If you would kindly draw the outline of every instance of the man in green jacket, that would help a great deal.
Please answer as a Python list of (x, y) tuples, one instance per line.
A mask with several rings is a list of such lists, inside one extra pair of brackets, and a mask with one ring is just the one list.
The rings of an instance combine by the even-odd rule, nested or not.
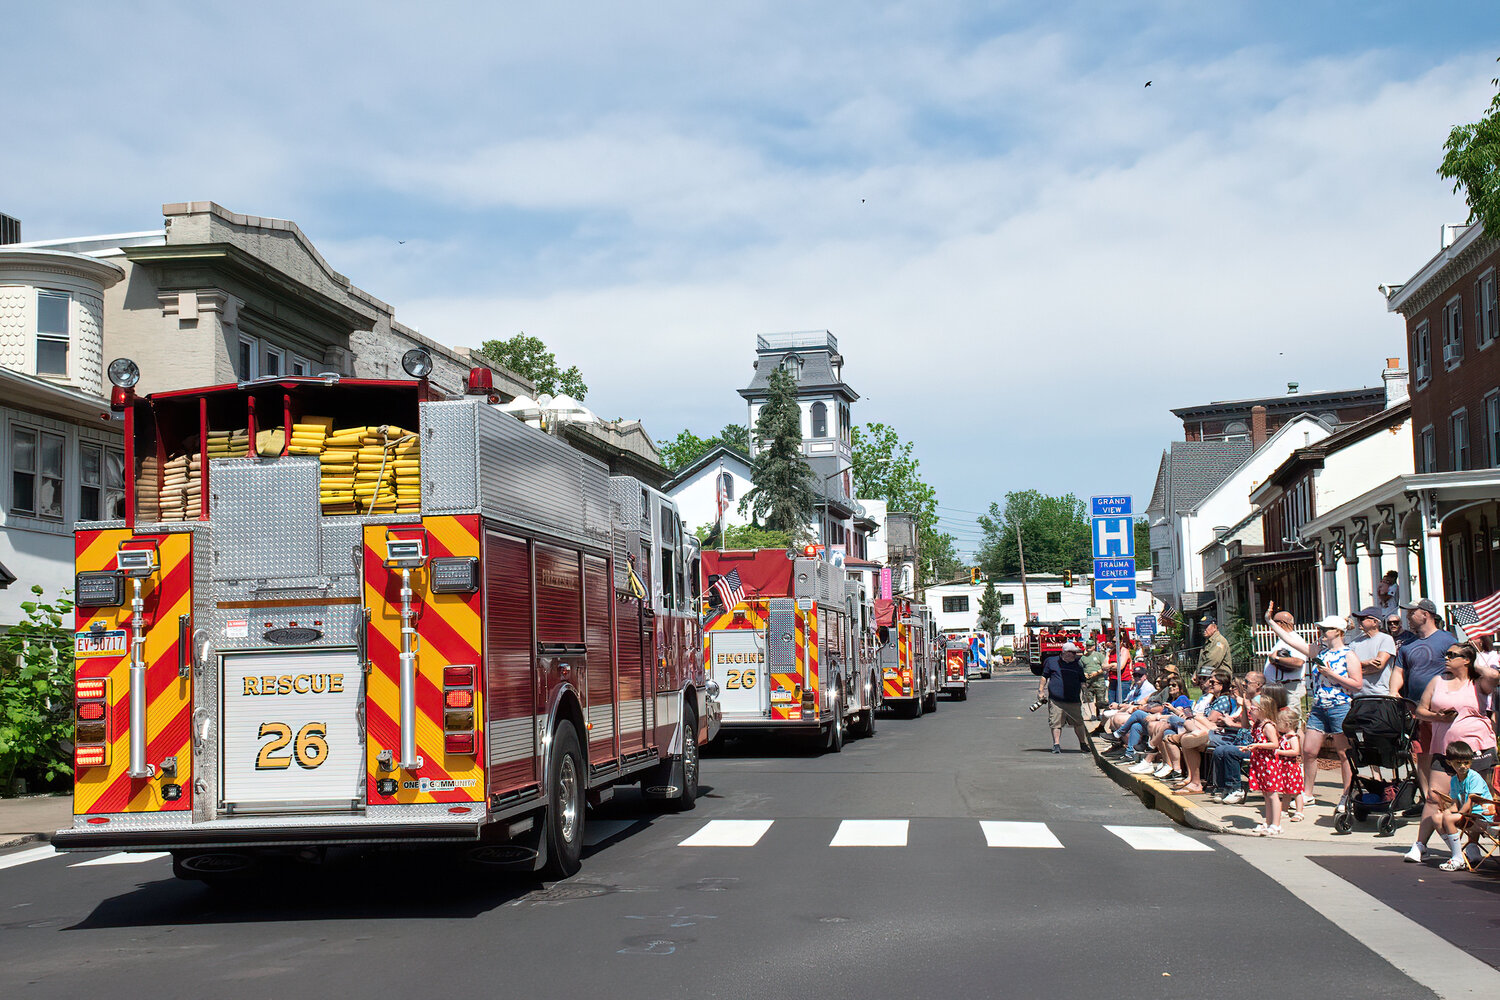
[(1084, 667), (1086, 691), (1085, 704), (1092, 706), (1092, 715), (1097, 718), (1100, 709), (1108, 704), (1106, 657), (1098, 647), (1097, 641), (1090, 639), (1086, 644), (1087, 651), (1081, 659)]
[(1227, 670), (1232, 670), (1232, 654), (1227, 640), (1218, 627), (1214, 618), (1210, 616), (1203, 619), (1205, 642), (1200, 651), (1195, 677), (1200, 683), (1221, 667)]

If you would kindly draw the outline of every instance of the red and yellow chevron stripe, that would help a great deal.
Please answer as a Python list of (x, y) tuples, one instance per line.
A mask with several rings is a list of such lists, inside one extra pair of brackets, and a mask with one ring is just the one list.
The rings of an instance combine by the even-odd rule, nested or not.
[[(116, 553), (124, 541), (157, 541), (161, 563), (157, 573), (145, 582), (147, 721), (147, 762), (159, 765), (164, 759), (176, 756), (176, 774), (163, 774), (160, 770), (150, 779), (129, 778), (129, 654), (78, 659), (76, 678), (107, 678), (110, 701), (107, 711), (108, 758), (105, 764), (80, 769), (75, 776), (74, 805), (75, 815), (190, 810), (192, 783), (191, 722), (192, 704), (191, 677), (179, 677), (178, 662), (179, 616), (192, 613), (192, 537), (189, 532), (132, 536), (130, 529), (81, 530), (75, 533), (75, 568), (80, 572), (114, 570)], [(105, 629), (129, 631), (131, 626), (130, 589), (127, 581), (126, 604), (117, 608), (75, 608), (75, 629), (86, 632), (92, 622), (103, 622)], [(181, 796), (169, 802), (162, 795), (163, 784), (179, 784)]]
[[(400, 597), (401, 573), (384, 567), (386, 527), (367, 524), (364, 530), (365, 603), (369, 610), (367, 686), (367, 794), (370, 804), (454, 802), (480, 802), (485, 798), (483, 724), (483, 661), (482, 657), (483, 589), (474, 594), (432, 594), (427, 587), (428, 569), (414, 571), (412, 585), (420, 611), (417, 623), (420, 642), (417, 664), (417, 747), (424, 764), (418, 771), (381, 771), (376, 759), (386, 749), (398, 760), (400, 756), (399, 709)], [(443, 667), (450, 665), (473, 665), (475, 680), (473, 707), (477, 739), (475, 755), (445, 753)], [(420, 527), (426, 530), (429, 558), (480, 556), (480, 529), (478, 515), (424, 517)], [(379, 795), (376, 782), (382, 778), (393, 778), (399, 783), (395, 796)], [(395, 535), (413, 535), (418, 525), (393, 526)], [(428, 779), (429, 791), (420, 790), (420, 779)]]
[(898, 699), (912, 697), (911, 685), (905, 681), (912, 664), (910, 626), (897, 623), (897, 651), (898, 657), (897, 668), (894, 672), (887, 670), (882, 678), (883, 697), (887, 699)]

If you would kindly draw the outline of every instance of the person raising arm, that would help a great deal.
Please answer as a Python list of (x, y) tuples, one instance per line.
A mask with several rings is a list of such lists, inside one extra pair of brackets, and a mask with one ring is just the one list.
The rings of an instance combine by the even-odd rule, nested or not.
[(1268, 605), (1266, 621), (1273, 632), (1289, 647), (1307, 658), (1313, 684), (1312, 705), (1306, 721), (1306, 737), (1303, 743), (1304, 790), (1301, 803), (1305, 808), (1314, 804), (1313, 792), (1318, 757), (1325, 739), (1331, 739), (1339, 757), (1343, 790), (1334, 815), (1341, 815), (1346, 808), (1353, 772), (1348, 756), (1348, 743), (1341, 730), (1353, 697), (1363, 689), (1363, 671), (1358, 655), (1344, 645), (1345, 620), (1336, 615), (1327, 616), (1316, 623), (1323, 637), (1316, 653), (1305, 640), (1276, 621), (1274, 601)]

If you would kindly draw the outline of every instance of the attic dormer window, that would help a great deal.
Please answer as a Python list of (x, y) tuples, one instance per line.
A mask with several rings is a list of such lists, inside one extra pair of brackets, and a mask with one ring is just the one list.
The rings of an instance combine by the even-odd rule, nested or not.
[(794, 354), (789, 354), (783, 360), (781, 364), (781, 368), (789, 373), (795, 379), (799, 379), (803, 363), (801, 358)]

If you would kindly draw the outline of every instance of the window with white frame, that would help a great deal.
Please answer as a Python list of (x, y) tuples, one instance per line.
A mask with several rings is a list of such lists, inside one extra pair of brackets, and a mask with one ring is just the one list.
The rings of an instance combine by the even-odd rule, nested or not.
[(273, 377), (282, 375), (285, 370), (285, 354), (281, 349), (262, 344), (261, 357), (260, 377)]
[(1476, 316), (1476, 343), (1479, 348), (1485, 348), (1500, 335), (1500, 304), (1497, 300), (1496, 271), (1492, 268), (1480, 276), (1475, 286), (1476, 298), (1475, 308)]
[(1423, 473), (1436, 471), (1435, 437), (1433, 425), (1427, 425), (1420, 432), (1417, 439), (1416, 456), (1417, 471)]
[(255, 339), (241, 336), (238, 343), (238, 355), (236, 367), (237, 377), (242, 381), (248, 381), (257, 377), (258, 367), (258, 343)]
[(1424, 320), (1413, 329), (1411, 354), (1413, 361), (1413, 385), (1419, 389), (1427, 384), (1431, 377), (1431, 360), (1430, 327), (1428, 322)]
[(12, 424), (12, 457), (11, 462), (12, 482), (10, 508), (11, 512), (59, 521), (63, 520), (63, 503), (65, 438), (61, 435), (18, 424)]
[(124, 456), (121, 450), (90, 442), (81, 442), (79, 448), (79, 509), (78, 516), (80, 520), (112, 520), (124, 517)]
[(819, 400), (811, 405), (811, 438), (824, 438), (828, 436), (827, 429), (827, 405)]
[(1452, 412), (1449, 422), (1449, 458), (1451, 471), (1462, 471), (1470, 468), (1470, 449), (1467, 408)]
[(66, 292), (38, 288), (36, 315), (36, 348), (35, 371), (39, 375), (67, 377), (69, 360), (71, 296)]
[(307, 376), (312, 374), (312, 365), (311, 361), (301, 356), (293, 355), (290, 362), (290, 374), (294, 376)]
[(1500, 389), (1495, 389), (1486, 394), (1483, 400), (1483, 406), (1485, 422), (1485, 434), (1487, 445), (1487, 459), (1490, 467), (1500, 467)]
[(1455, 296), (1446, 303), (1443, 312), (1443, 341), (1444, 349), (1443, 358), (1445, 369), (1456, 367), (1463, 359), (1463, 349), (1462, 305), (1460, 296)]

